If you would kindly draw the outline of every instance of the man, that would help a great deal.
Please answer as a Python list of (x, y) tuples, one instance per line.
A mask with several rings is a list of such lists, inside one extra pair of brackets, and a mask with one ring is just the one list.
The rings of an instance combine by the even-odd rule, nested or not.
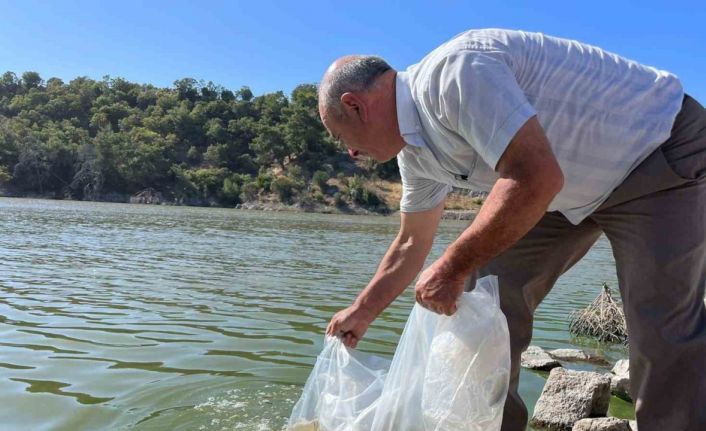
[(706, 275), (706, 110), (684, 93), (678, 79), (672, 74), (642, 65), (588, 45), (534, 33), (493, 29), (468, 31), (457, 36), (402, 73), (394, 71), (380, 57), (346, 56), (331, 64), (320, 85), (320, 113), (329, 132), (346, 145), (351, 156), (367, 155), (381, 162), (397, 157), (403, 184), (401, 228), (373, 278), (351, 306), (334, 315), (326, 332), (342, 337), (345, 344), (354, 348), (372, 321), (414, 280), (431, 248), (447, 194), (454, 187), (491, 190), (475, 220), (416, 281), (416, 300), (430, 310), (450, 315), (464, 287), (474, 276), (492, 274), (499, 276), (501, 306), (507, 318), (511, 337), (512, 376), (503, 419), (503, 430), (525, 430), (528, 412), (518, 393), (520, 354), (530, 343), (534, 311), (560, 275), (580, 259), (603, 232), (612, 244), (629, 333), (631, 385), (640, 430), (706, 430), (706, 311), (703, 303)]

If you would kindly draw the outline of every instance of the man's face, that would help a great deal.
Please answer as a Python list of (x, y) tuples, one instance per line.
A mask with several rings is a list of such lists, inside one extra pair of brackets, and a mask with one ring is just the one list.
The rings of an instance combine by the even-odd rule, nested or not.
[(387, 154), (391, 151), (385, 151), (385, 145), (379, 137), (374, 137), (368, 127), (362, 125), (358, 127), (346, 124), (344, 121), (338, 121), (330, 116), (323, 115), (322, 120), (323, 124), (336, 141), (347, 150), (349, 154), (352, 158), (365, 157), (370, 157), (379, 162), (384, 162), (389, 160), (397, 154)]

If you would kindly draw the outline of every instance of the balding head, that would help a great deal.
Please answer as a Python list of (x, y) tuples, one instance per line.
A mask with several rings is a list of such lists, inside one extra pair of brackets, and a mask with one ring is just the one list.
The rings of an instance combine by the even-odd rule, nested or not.
[(404, 147), (405, 143), (399, 132), (396, 108), (396, 73), (382, 58), (371, 56), (356, 56), (339, 57), (327, 70), (319, 87), (319, 109), (322, 122), (333, 138), (344, 144), (352, 156), (367, 155), (378, 161), (383, 162), (393, 157)]
[(318, 90), (320, 112), (324, 115), (333, 117), (337, 120), (341, 120), (343, 116), (340, 99), (345, 92), (363, 92), (368, 90), (375, 84), (376, 79), (393, 68), (383, 59), (375, 56), (361, 55), (349, 55), (338, 59), (329, 67), (323, 77)]

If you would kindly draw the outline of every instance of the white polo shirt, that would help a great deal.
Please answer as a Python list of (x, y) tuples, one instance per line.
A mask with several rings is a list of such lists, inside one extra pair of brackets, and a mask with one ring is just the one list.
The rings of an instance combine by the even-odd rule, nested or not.
[(400, 206), (402, 212), (423, 211), (437, 206), (453, 187), (490, 191), (498, 176), (493, 170), (518, 129), (535, 114), (546, 133), (565, 178), (564, 187), (551, 203), (548, 210), (561, 212), (576, 225), (594, 211), (640, 162), (668, 138), (683, 98), (683, 89), (677, 77), (670, 73), (646, 66), (586, 44), (536, 33), (486, 28), (462, 33), (433, 51), (420, 62), (397, 74), (396, 83), (397, 112), (400, 130), (407, 144), (397, 157), (403, 184), (403, 193)]

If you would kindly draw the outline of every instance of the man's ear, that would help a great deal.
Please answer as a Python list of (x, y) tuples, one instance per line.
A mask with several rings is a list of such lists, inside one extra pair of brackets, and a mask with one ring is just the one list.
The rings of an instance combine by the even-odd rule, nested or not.
[(349, 118), (358, 118), (362, 122), (367, 122), (368, 118), (368, 110), (364, 100), (360, 95), (352, 92), (347, 92), (341, 95), (341, 105), (344, 111)]

